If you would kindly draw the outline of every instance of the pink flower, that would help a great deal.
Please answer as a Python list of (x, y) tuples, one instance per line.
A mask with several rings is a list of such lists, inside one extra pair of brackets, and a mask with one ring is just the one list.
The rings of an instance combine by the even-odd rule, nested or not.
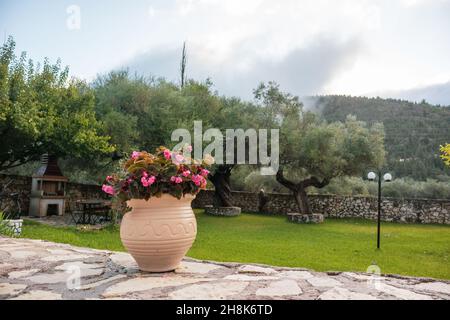
[(111, 186), (107, 185), (103, 185), (102, 187), (102, 191), (108, 194), (113, 195), (114, 195), (114, 188)]
[(192, 152), (193, 149), (191, 145), (187, 145), (189, 146), (186, 146), (185, 150), (188, 152)]
[(150, 176), (147, 181), (148, 181), (150, 185), (154, 184), (156, 180), (156, 177), (154, 176)]
[(177, 184), (183, 183), (182, 182), (182, 178), (177, 176), (172, 176), (171, 179), (171, 181)]
[(135, 160), (136, 159), (140, 156), (140, 152), (136, 151), (133, 151), (131, 157), (131, 158)]
[(195, 174), (197, 175), (192, 175), (191, 179), (194, 183), (197, 186), (199, 186), (203, 183), (201, 182), (205, 179), (200, 175)]
[(171, 157), (171, 153), (169, 149), (165, 149), (163, 153), (165, 158), (165, 159), (169, 160)]
[(205, 188), (207, 183), (206, 179), (201, 175), (196, 174), (198, 175), (193, 175), (192, 178), (191, 178), (195, 185), (201, 188)]
[(107, 181), (109, 182), (113, 180), (113, 177), (111, 176), (107, 176), (106, 178), (106, 182)]
[(143, 176), (141, 179), (141, 182), (144, 187), (148, 187), (153, 184), (156, 180), (156, 177), (154, 176), (147, 177), (148, 175), (147, 173), (147, 176)]
[(179, 154), (176, 154), (174, 158), (174, 163), (176, 164), (180, 164), (185, 160), (183, 155)]
[(149, 185), (149, 183), (146, 177), (142, 177), (141, 180), (141, 182), (144, 187), (148, 187)]
[(142, 174), (143, 177), (147, 178), (148, 177), (148, 173), (145, 171), (143, 171)]
[(187, 177), (192, 173), (188, 170), (186, 170), (182, 172), (182, 175), (185, 177)]
[(210, 171), (206, 169), (202, 169), (200, 173), (203, 177), (207, 177), (210, 172), (208, 172)]

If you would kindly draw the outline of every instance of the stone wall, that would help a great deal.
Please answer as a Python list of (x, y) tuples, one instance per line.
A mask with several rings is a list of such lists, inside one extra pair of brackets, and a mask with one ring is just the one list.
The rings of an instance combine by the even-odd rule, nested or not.
[[(446, 200), (420, 199), (400, 199), (384, 198), (382, 202), (382, 221), (389, 221), (411, 223), (425, 223), (450, 224), (450, 199)], [(310, 195), (309, 197), (313, 213), (323, 213), (326, 217), (335, 218), (358, 218), (377, 219), (377, 199), (372, 197), (360, 197), (325, 195)], [(234, 205), (241, 207), (243, 212), (261, 212), (272, 214), (285, 214), (298, 211), (294, 200), (292, 196), (288, 194), (266, 194), (267, 198), (266, 203), (260, 211), (260, 199), (257, 193), (244, 192), (233, 192), (233, 197)], [(193, 203), (193, 208), (202, 208), (206, 205), (211, 205), (214, 191), (209, 190), (200, 192)]]
[(111, 198), (107, 194), (102, 191), (100, 185), (86, 184), (74, 183), (68, 182), (66, 192), (67, 197), (66, 204), (66, 210), (74, 207), (73, 203), (77, 200), (82, 199), (103, 199), (108, 200)]
[[(6, 175), (0, 174), (0, 192), (4, 192), (4, 187), (7, 183), (8, 185), (5, 191), (6, 194), (15, 193), (19, 193), (19, 199), (21, 207), (22, 213), (28, 213), (29, 204), (30, 202), (29, 198), (31, 191), (31, 177), (18, 176), (14, 175)], [(0, 200), (0, 212), (7, 207), (15, 207), (13, 200), (8, 197), (2, 198)], [(8, 182), (13, 181), (10, 183)]]
[[(29, 204), (29, 198), (31, 191), (31, 177), (12, 175), (8, 175), (0, 174), (0, 193), (3, 189), (3, 186), (12, 180), (12, 182), (6, 189), (6, 193), (19, 193), (19, 197), (22, 211), (23, 216), (28, 214)], [(66, 210), (72, 206), (73, 202), (79, 199), (95, 199), (102, 198), (107, 199), (107, 195), (101, 190), (101, 186), (68, 182), (66, 188)], [(0, 200), (0, 210), (11, 205), (11, 200), (7, 198)]]
[[(384, 198), (382, 204), (382, 220), (387, 221), (414, 223), (427, 223), (450, 224), (450, 199), (444, 200), (420, 199), (398, 199)], [(339, 218), (358, 218), (377, 219), (377, 199), (370, 197), (359, 197), (324, 195), (310, 195), (311, 206), (314, 213), (323, 213), (326, 217)], [(242, 212), (260, 212), (272, 214), (285, 214), (298, 211), (293, 197), (288, 194), (266, 194), (267, 198), (266, 204), (260, 209), (260, 200), (257, 193), (234, 191), (233, 196), (235, 205), (242, 208)], [(31, 189), (31, 177), (26, 177), (0, 174), (0, 192), (8, 181), (13, 181), (6, 190), (9, 194), (15, 192), (20, 194), (21, 205), (23, 214), (28, 214), (29, 200)], [(77, 199), (108, 198), (99, 185), (88, 185), (68, 182), (66, 192), (67, 196), (66, 209)], [(193, 203), (193, 208), (202, 208), (207, 205), (211, 205), (214, 191), (208, 190), (199, 193)], [(7, 204), (8, 200), (1, 199), (0, 210)]]

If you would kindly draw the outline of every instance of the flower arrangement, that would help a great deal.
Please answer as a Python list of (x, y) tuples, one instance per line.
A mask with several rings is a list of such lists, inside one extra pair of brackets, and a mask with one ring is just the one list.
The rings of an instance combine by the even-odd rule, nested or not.
[[(207, 168), (214, 163), (214, 159), (209, 155), (205, 156), (203, 160), (195, 160), (184, 156), (182, 151), (171, 151), (167, 147), (160, 146), (153, 155), (145, 151), (134, 151), (129, 158), (123, 164), (121, 172), (107, 177), (102, 189), (105, 193), (118, 198), (123, 201), (133, 199), (143, 199), (147, 200), (154, 196), (159, 197), (165, 193), (169, 194), (179, 199), (186, 194), (196, 195), (201, 189), (205, 189), (207, 184), (207, 177), (209, 173)], [(186, 146), (183, 151), (192, 152), (192, 146)]]

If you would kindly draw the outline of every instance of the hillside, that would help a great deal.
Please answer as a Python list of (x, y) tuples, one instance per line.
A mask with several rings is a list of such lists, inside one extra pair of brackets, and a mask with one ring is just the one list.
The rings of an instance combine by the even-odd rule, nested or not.
[(445, 168), (439, 156), (439, 146), (450, 141), (450, 107), (433, 106), (425, 102), (419, 103), (389, 99), (342, 96), (320, 96), (315, 99), (314, 108), (320, 111), (323, 117), (328, 121), (343, 121), (348, 114), (356, 115), (358, 119), (371, 123), (376, 122), (384, 122), (386, 137), (386, 149), (388, 153), (388, 159), (387, 168), (397, 176), (404, 177), (408, 176), (422, 181), (428, 178), (445, 179), (444, 175), (450, 175), (449, 168)]

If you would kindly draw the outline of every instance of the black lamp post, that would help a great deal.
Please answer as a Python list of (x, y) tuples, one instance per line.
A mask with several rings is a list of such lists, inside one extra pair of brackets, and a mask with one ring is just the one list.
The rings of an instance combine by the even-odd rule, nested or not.
[[(373, 172), (369, 172), (368, 176), (368, 180), (373, 181), (378, 177), (378, 208), (377, 227), (377, 249), (381, 248), (380, 247), (380, 235), (381, 215), (381, 171), (378, 171), (378, 173)], [(389, 173), (385, 173), (383, 177), (384, 182), (388, 182), (392, 181), (392, 175)]]

